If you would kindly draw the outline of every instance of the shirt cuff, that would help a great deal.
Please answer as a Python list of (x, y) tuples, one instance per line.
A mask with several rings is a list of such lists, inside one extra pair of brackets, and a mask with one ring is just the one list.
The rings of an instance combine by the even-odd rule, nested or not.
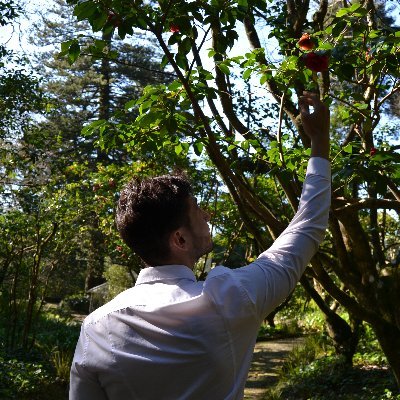
[(330, 161), (324, 158), (320, 157), (311, 157), (308, 162), (306, 174), (319, 175), (328, 178), (330, 178), (331, 171), (330, 165)]

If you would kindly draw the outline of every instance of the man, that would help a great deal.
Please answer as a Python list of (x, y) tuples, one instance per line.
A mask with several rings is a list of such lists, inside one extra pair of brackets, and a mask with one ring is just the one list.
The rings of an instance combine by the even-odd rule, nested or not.
[[(83, 325), (71, 370), (70, 400), (128, 400), (172, 400), (195, 399), (203, 400), (242, 399), (246, 380), (260, 323), (293, 289), (322, 239), (327, 225), (330, 196), (329, 138), (329, 111), (315, 94), (306, 93), (299, 100), (302, 122), (305, 131), (311, 140), (311, 154), (298, 211), (288, 227), (268, 250), (250, 265), (234, 270), (219, 266), (211, 270), (204, 282), (197, 282), (192, 269), (199, 257), (211, 250), (212, 244), (208, 227), (209, 215), (199, 208), (186, 179), (175, 176), (165, 176), (128, 184), (121, 194), (116, 219), (118, 229), (125, 242), (141, 256), (148, 266), (141, 271), (135, 285), (87, 317)], [(309, 105), (315, 110), (310, 114)]]

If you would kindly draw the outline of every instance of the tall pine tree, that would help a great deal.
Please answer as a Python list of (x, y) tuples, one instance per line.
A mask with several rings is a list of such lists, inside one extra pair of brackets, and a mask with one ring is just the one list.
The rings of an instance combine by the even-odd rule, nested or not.
[[(97, 38), (89, 35), (88, 26), (77, 21), (72, 14), (72, 9), (61, 0), (56, 0), (51, 8), (44, 13), (32, 32), (32, 42), (39, 48), (47, 48), (51, 50), (37, 53), (36, 63), (43, 78), (44, 90), (47, 94), (50, 110), (45, 118), (31, 134), (29, 141), (45, 162), (46, 167), (52, 171), (48, 176), (57, 186), (61, 187), (72, 180), (91, 182), (93, 174), (110, 165), (124, 164), (132, 160), (132, 156), (120, 149), (124, 147), (119, 143), (118, 150), (106, 152), (101, 148), (101, 137), (84, 137), (81, 132), (85, 124), (94, 120), (109, 120), (127, 101), (138, 97), (147, 84), (167, 81), (169, 77), (160, 67), (156, 48), (144, 37), (139, 35), (129, 44), (121, 42), (111, 29)], [(99, 226), (99, 217), (91, 208), (93, 198), (101, 185), (95, 182), (84, 187), (87, 207), (84, 226), (81, 231), (85, 232), (82, 252), (87, 264), (85, 290), (103, 282), (104, 257), (106, 253), (103, 235)], [(71, 31), (78, 31), (87, 38), (85, 51), (87, 55), (70, 67), (67, 59), (57, 56), (61, 43), (71, 38)], [(79, 174), (64, 174), (75, 165), (80, 165)]]

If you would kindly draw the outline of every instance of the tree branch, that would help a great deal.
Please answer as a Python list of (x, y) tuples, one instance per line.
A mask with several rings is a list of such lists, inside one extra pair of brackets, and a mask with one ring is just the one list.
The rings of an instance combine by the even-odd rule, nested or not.
[[(247, 127), (241, 122), (234, 111), (232, 99), (230, 94), (225, 75), (221, 70), (218, 65), (223, 60), (220, 54), (216, 53), (213, 58), (214, 58), (215, 67), (215, 75), (216, 73), (215, 81), (218, 89), (222, 107), (225, 114), (229, 121), (232, 125), (234, 129), (246, 138), (248, 131)], [(218, 40), (220, 33), (220, 29), (219, 22), (214, 22), (212, 28), (212, 44), (213, 48), (217, 48), (216, 44)]]
[(338, 205), (334, 209), (335, 213), (339, 213), (343, 211), (366, 209), (369, 208), (392, 209), (400, 212), (400, 202), (398, 201), (386, 199), (367, 198), (361, 199), (354, 199), (336, 198), (332, 200), (334, 205)]
[(322, 266), (319, 257), (319, 252), (311, 261), (312, 267), (316, 274), (316, 278), (323, 286), (326, 291), (336, 300), (344, 307), (350, 311), (353, 315), (361, 319), (369, 322), (373, 322), (377, 321), (381, 317), (372, 311), (370, 311), (374, 308), (369, 308), (362, 306), (352, 297), (338, 287), (334, 282), (329, 275)]

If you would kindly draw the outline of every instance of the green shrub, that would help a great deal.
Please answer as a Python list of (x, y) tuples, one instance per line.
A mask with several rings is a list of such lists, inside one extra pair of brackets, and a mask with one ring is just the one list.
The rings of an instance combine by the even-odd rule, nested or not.
[(80, 333), (80, 323), (63, 314), (56, 310), (52, 311), (49, 311), (42, 314), (39, 319), (36, 330), (36, 345), (40, 350), (45, 351), (49, 354), (53, 351), (54, 348), (64, 351), (65, 350), (74, 350)]
[(89, 308), (90, 302), (89, 298), (86, 294), (82, 293), (71, 295), (65, 297), (62, 302), (62, 308), (67, 310), (68, 311), (84, 314), (88, 314), (89, 312)]
[(14, 359), (7, 359), (3, 357), (0, 357), (0, 399), (19, 399), (22, 395), (38, 393), (42, 388), (51, 382), (51, 376), (47, 370), (41, 364), (33, 362), (21, 361)]
[(4, 347), (4, 330), (0, 330), (0, 400), (60, 400), (68, 398), (67, 389), (72, 358), (80, 330), (80, 323), (75, 321), (58, 309), (52, 309), (43, 311), (36, 322), (35, 329), (36, 334), (33, 348), (27, 351), (20, 348), (11, 350)]
[(109, 301), (123, 291), (133, 286), (134, 282), (128, 272), (127, 267), (109, 262), (106, 264), (106, 268), (104, 274), (103, 274), (108, 283), (108, 292), (104, 300)]
[(400, 400), (400, 394), (393, 393), (391, 390), (385, 388), (383, 396), (379, 396), (379, 398), (374, 396), (371, 400)]
[(368, 324), (364, 324), (358, 345), (353, 360), (355, 364), (360, 365), (370, 365), (383, 366), (387, 365), (387, 360), (381, 349), (381, 348), (372, 329)]
[(295, 347), (293, 349), (288, 355), (285, 361), (282, 366), (281, 371), (281, 375), (289, 374), (290, 375), (301, 369), (305, 367), (315, 360), (318, 357), (326, 353), (327, 347), (325, 340), (323, 335), (314, 334), (305, 337), (305, 340), (303, 344)]
[(357, 367), (353, 368), (344, 363), (342, 358), (335, 356), (326, 356), (290, 371), (290, 375), (286, 377), (285, 383), (281, 384), (279, 392), (281, 399), (292, 400), (335, 400), (339, 399), (348, 400), (382, 400), (386, 398), (398, 400), (392, 394), (391, 390), (395, 390), (396, 386), (393, 378), (387, 369), (369, 369)]
[(319, 332), (321, 329), (325, 324), (325, 317), (323, 313), (319, 310), (314, 310), (310, 309), (301, 316), (301, 325), (305, 332)]
[(73, 352), (66, 350), (54, 350), (51, 356), (51, 360), (56, 372), (57, 377), (62, 381), (67, 382), (69, 381), (70, 371), (72, 361), (73, 357)]
[(272, 327), (266, 324), (261, 324), (258, 334), (258, 340), (263, 340), (283, 338), (296, 337), (302, 335), (302, 330), (299, 326), (296, 320), (291, 320), (287, 321), (283, 320), (283, 321), (278, 322), (276, 326)]

